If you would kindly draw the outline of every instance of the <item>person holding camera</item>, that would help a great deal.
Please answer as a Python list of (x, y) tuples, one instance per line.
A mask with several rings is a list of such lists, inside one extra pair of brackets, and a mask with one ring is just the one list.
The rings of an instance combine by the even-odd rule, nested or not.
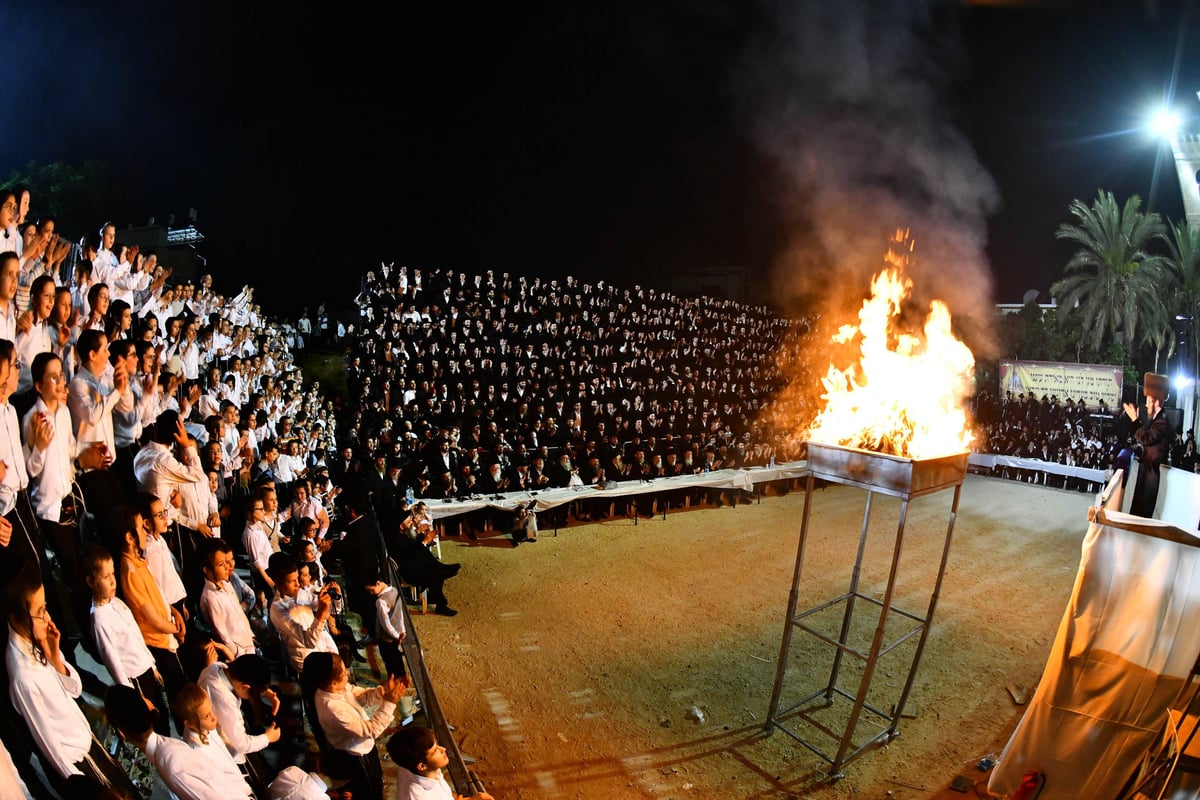
[(314, 651), (342, 655), (326, 624), (332, 615), (335, 600), (342, 600), (339, 584), (331, 582), (324, 585), (315, 596), (300, 598), (299, 565), (293, 557), (285, 553), (275, 553), (269, 557), (268, 572), (274, 582), (275, 596), (269, 611), (270, 621), (286, 650), (292, 667), (298, 674), (302, 673), (306, 657)]
[(1150, 519), (1153, 515), (1158, 493), (1160, 465), (1166, 458), (1169, 445), (1172, 439), (1172, 429), (1163, 409), (1163, 404), (1168, 396), (1169, 382), (1167, 376), (1146, 372), (1143, 378), (1146, 415), (1140, 416), (1137, 406), (1132, 403), (1123, 404), (1124, 414), (1118, 418), (1118, 437), (1124, 439), (1132, 439), (1130, 446), (1141, 464), (1130, 507), (1130, 513)]

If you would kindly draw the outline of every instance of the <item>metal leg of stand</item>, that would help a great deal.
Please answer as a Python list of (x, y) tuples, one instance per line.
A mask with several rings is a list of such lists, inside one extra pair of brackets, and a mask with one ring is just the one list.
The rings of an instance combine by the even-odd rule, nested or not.
[(835, 649), (833, 664), (825, 695), (827, 701), (832, 701), (838, 677), (845, 647), (847, 643), (860, 581), (862, 561), (864, 556), (874, 493), (868, 489), (856, 559), (851, 578), (843, 621), (838, 640), (841, 646)]
[(811, 474), (807, 479), (805, 499), (802, 515), (802, 522), (796, 561), (786, 614), (784, 632), (773, 690), (765, 725), (765, 729), (768, 733), (772, 732), (780, 701), (791, 643), (798, 599), (798, 588), (801, 577), (808, 529), (810, 518), (813, 483)]

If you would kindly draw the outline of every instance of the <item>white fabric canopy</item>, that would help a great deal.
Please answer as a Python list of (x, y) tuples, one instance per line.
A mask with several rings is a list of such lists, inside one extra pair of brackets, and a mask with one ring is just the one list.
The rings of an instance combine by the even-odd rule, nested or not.
[[(1088, 531), (1074, 588), (1038, 689), (991, 776), (989, 790), (1002, 796), (1014, 793), (1027, 770), (1039, 770), (1046, 778), (1039, 800), (1114, 799), (1164, 732), (1169, 707), (1185, 684), (1200, 653), (1200, 539), (1165, 523), (1110, 511)], [(1142, 533), (1121, 526), (1140, 527)]]

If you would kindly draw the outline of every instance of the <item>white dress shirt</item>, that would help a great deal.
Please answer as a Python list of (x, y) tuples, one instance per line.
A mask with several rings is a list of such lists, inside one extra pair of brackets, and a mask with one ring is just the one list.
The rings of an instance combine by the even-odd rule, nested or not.
[(10, 300), (6, 309), (0, 311), (0, 339), (4, 339), (15, 342), (16, 338), (16, 323), (17, 317), (15, 300)]
[(252, 653), (256, 650), (254, 636), (247, 617), (231, 584), (227, 580), (218, 584), (206, 578), (200, 599), (201, 612), (221, 641), (231, 649), (235, 658), (242, 655)]
[(91, 609), (91, 618), (93, 634), (104, 663), (116, 684), (136, 687), (133, 680), (155, 666), (153, 656), (146, 645), (139, 627), (130, 610), (121, 598), (115, 597), (105, 603), (97, 604), (94, 600)]
[[(26, 465), (31, 483), (31, 495), (38, 518), (56, 522), (60, 520), (62, 500), (70, 493), (75, 472), (73, 461), (78, 456), (79, 450), (69, 412), (65, 403), (60, 403), (52, 414), (40, 396), (24, 417), (22, 429), (25, 446)], [(33, 445), (33, 419), (39, 412), (47, 414), (52, 422), (54, 433), (45, 450), (38, 450)]]
[(244, 549), (253, 566), (257, 569), (266, 572), (270, 558), (273, 553), (267, 529), (262, 524), (254, 523), (246, 525), (243, 532), (243, 543)]
[(139, 489), (149, 493), (160, 499), (172, 520), (179, 521), (180, 516), (177, 509), (170, 503), (170, 495), (176, 488), (186, 498), (193, 484), (200, 482), (207, 484), (207, 477), (203, 471), (199, 455), (195, 447), (189, 446), (183, 450), (183, 462), (176, 458), (168, 446), (151, 441), (141, 448), (134, 458), (133, 466)]
[[(10, 754), (2, 742), (0, 742), (0, 800), (33, 800), (32, 796), (20, 776)], [(295, 794), (286, 796), (291, 800), (307, 799), (311, 796)], [(315, 794), (310, 797), (317, 797)]]
[(186, 591), (168, 544), (163, 538), (149, 532), (146, 537), (146, 543), (143, 555), (166, 603), (172, 605), (186, 598)]
[(15, 393), (22, 393), (32, 388), (33, 384), (31, 369), (32, 362), (38, 353), (51, 352), (53, 342), (53, 338), (48, 324), (44, 321), (32, 323), (28, 331), (17, 333), (15, 344), (18, 359), (19, 375)]
[(389, 586), (376, 596), (377, 621), (381, 637), (386, 641), (399, 641), (406, 632), (404, 620), (404, 604), (396, 587)]
[(215, 662), (205, 667), (198, 679), (198, 684), (207, 691), (218, 723), (218, 729), (228, 745), (236, 763), (245, 763), (245, 754), (257, 752), (267, 747), (270, 743), (267, 734), (249, 735), (246, 731), (245, 721), (241, 708), (241, 701), (234, 691), (227, 673), (227, 664), (220, 662)]
[(326, 621), (317, 622), (311, 597), (301, 598), (287, 598), (277, 592), (269, 612), (270, 621), (287, 650), (297, 675), (302, 673), (304, 660), (310, 652), (325, 652), (338, 655), (337, 646), (328, 630)]
[[(235, 766), (240, 784), (235, 783), (230, 775), (219, 769), (212, 755), (202, 750), (194, 749), (185, 741), (161, 736), (152, 732), (147, 743), (145, 752), (168, 788), (178, 800), (210, 800), (228, 797), (248, 797), (251, 789)], [(210, 739), (220, 740), (217, 735), (210, 735)]]
[(201, 740), (199, 732), (189, 729), (184, 732), (183, 740), (191, 748), (194, 755), (202, 759), (208, 770), (203, 773), (206, 798), (234, 798), (251, 796), (251, 788), (227, 748), (218, 731), (209, 732), (206, 737), (207, 742)]
[[(132, 392), (127, 385), (124, 393), (116, 391), (110, 376), (95, 376), (85, 367), (81, 367), (69, 383), (67, 402), (75, 429), (75, 438), (83, 443), (103, 442), (112, 456), (116, 455), (116, 443), (112, 413), (115, 407), (126, 413), (134, 409)], [(93, 391), (101, 397), (98, 403), (93, 397)]]
[(288, 766), (283, 769), (270, 784), (266, 800), (328, 800), (328, 788), (321, 778), (314, 773), (306, 772), (298, 766)]
[(454, 800), (455, 796), (440, 769), (436, 778), (428, 778), (412, 772), (405, 767), (397, 766), (396, 771), (396, 781), (395, 800)]
[(29, 487), (29, 478), (25, 460), (25, 456), (20, 436), (20, 425), (14, 408), (6, 402), (0, 405), (0, 460), (5, 466), (5, 473), (0, 482), (0, 516), (7, 515), (14, 508), (19, 491)]
[[(332, 748), (365, 756), (376, 748), (376, 740), (392, 723), (396, 704), (384, 699), (382, 689), (378, 687), (371, 688), (353, 687), (348, 684), (340, 692), (334, 693), (318, 690), (314, 699), (318, 719)], [(367, 712), (367, 707), (378, 705), (373, 714)]]
[(30, 640), (18, 634), (10, 625), (6, 661), (10, 679), (9, 696), (13, 705), (25, 720), (39, 748), (62, 777), (82, 774), (75, 766), (88, 754), (94, 739), (89, 723), (75, 699), (82, 695), (82, 682), (74, 668), (64, 660), (67, 672), (64, 676), (48, 663), (41, 663), (35, 654)]

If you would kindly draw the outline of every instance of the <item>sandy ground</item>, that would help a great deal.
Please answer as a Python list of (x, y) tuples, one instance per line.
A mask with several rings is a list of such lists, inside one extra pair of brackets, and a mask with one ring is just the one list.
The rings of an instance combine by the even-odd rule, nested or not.
[[(443, 557), (465, 565), (446, 589), (459, 617), (416, 617), (428, 664), (463, 752), (477, 759), (475, 770), (497, 800), (545, 798), (914, 798), (941, 795), (953, 777), (1003, 745), (1020, 715), (1005, 686), (1036, 684), (1073, 582), (1091, 496), (969, 475), (963, 490), (944, 586), (929, 637), (898, 738), (849, 763), (839, 781), (828, 782), (828, 764), (783, 733), (764, 734), (799, 538), (804, 491), (733, 508), (703, 508), (647, 519), (576, 525), (515, 550), (505, 540), (444, 541)], [(860, 489), (832, 486), (816, 492), (797, 608), (809, 609), (848, 590), (866, 496)], [(912, 501), (904, 542), (896, 605), (921, 617), (928, 607), (952, 499), (950, 491)], [(876, 496), (860, 590), (882, 597), (895, 536), (900, 501)], [(784, 686), (784, 707), (826, 684), (833, 651), (810, 635), (797, 635)], [(890, 709), (907, 675), (915, 645), (915, 638), (880, 660), (870, 694), (877, 707)], [(833, 755), (850, 705), (844, 700), (843, 722), (832, 721), (834, 739), (796, 719), (790, 728)], [(879, 615), (860, 601), (851, 640), (866, 649)], [(857, 671), (844, 667), (838, 686), (857, 692)], [(816, 615), (813, 625), (838, 624), (841, 613)], [(889, 623), (887, 642), (908, 626)]]

